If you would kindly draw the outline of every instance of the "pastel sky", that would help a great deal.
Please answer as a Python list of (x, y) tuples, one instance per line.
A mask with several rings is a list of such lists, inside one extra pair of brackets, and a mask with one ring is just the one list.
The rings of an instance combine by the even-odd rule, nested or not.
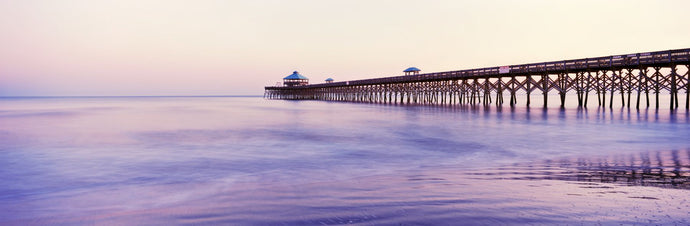
[(186, 1), (170, 0), (0, 0), (0, 96), (89, 96), (112, 95), (262, 95), (264, 86), (275, 84), (296, 69), (317, 84), (330, 77), (338, 81), (400, 75), (406, 67), (415, 66), (426, 72), (433, 72), (673, 49), (690, 48), (690, 1), (626, 1), (582, 0), (571, 1), (537, 0), (511, 1), (486, 0), (478, 1), (390, 0), (289, 0), (249, 0), (245, 1), (213, 0)]

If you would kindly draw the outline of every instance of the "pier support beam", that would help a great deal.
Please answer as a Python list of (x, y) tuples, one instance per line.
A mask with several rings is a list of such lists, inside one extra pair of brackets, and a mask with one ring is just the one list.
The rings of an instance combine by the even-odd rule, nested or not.
[(686, 110), (690, 109), (690, 65), (685, 65), (686, 67), (686, 73), (684, 77), (685, 77), (686, 89), (685, 88), (686, 94), (686, 104), (685, 106)]
[(637, 93), (636, 109), (640, 110), (639, 109), (640, 101), (642, 88), (643, 74), (644, 72), (642, 68), (639, 68), (638, 80)]
[(609, 108), (612, 109), (613, 107), (613, 103), (615, 88), (615, 82), (618, 77), (615, 71), (612, 71), (610, 86), (611, 95), (610, 100)]
[(531, 99), (530, 100), (531, 89), (532, 91), (531, 87), (532, 81), (533, 81), (531, 75), (527, 75), (526, 87), (527, 91), (526, 93), (527, 97), (526, 104), (527, 107), (530, 107)]
[(660, 77), (662, 76), (660, 71), (661, 69), (661, 67), (654, 67), (655, 73), (654, 71), (654, 76), (656, 80), (654, 85), (655, 97), (656, 95), (655, 102), (655, 108), (658, 109), (659, 109), (659, 102), (660, 84)]
[(677, 101), (676, 103), (677, 97), (676, 77), (676, 67), (674, 64), (671, 68), (671, 75), (670, 73), (671, 80), (670, 99), (670, 109), (672, 110), (676, 108), (677, 106)]
[(565, 74), (559, 74), (558, 77), (558, 84), (560, 100), (561, 103), (560, 108), (565, 108), (565, 102), (566, 94), (568, 87), (567, 88), (568, 79), (568, 75), (567, 73)]
[(543, 108), (547, 108), (548, 102), (548, 91), (549, 89), (548, 84), (549, 76), (547, 75), (542, 75), (542, 81), (541, 79), (542, 84), (543, 98), (544, 102), (543, 104)]
[(591, 73), (589, 70), (587, 73), (587, 84), (585, 89), (585, 93), (584, 108), (587, 108), (588, 103), (588, 99), (591, 83), (592, 78)]

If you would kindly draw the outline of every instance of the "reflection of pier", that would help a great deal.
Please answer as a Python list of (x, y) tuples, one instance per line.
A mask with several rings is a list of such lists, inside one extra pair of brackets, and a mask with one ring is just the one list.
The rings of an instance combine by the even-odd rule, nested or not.
[[(454, 104), (487, 105), (494, 103), (501, 106), (504, 102), (503, 93), (508, 92), (510, 106), (516, 105), (518, 92), (527, 94), (526, 105), (529, 106), (531, 102), (530, 96), (532, 92), (541, 91), (546, 106), (549, 91), (558, 91), (562, 108), (565, 103), (566, 93), (573, 91), (577, 94), (578, 106), (587, 107), (589, 93), (596, 93), (598, 105), (613, 107), (614, 95), (619, 92), (622, 105), (640, 107), (641, 97), (650, 105), (650, 93), (655, 95), (656, 108), (659, 108), (659, 93), (667, 93), (671, 94), (670, 109), (679, 108), (679, 92), (685, 91), (685, 108), (690, 108), (690, 84), (689, 80), (690, 58), (690, 49), (673, 50), (560, 61), (431, 73), (407, 76), (401, 76), (287, 87), (277, 86), (265, 87), (265, 97), (272, 99), (301, 99), (382, 103)], [(637, 94), (635, 100), (630, 99), (633, 93)]]
[(558, 161), (549, 161), (541, 164), (521, 165), (504, 168), (488, 173), (475, 173), (479, 175), (485, 175), (507, 179), (530, 180), (557, 180), (600, 183), (611, 183), (635, 186), (647, 186), (682, 189), (690, 189), (690, 150), (685, 151), (675, 151), (644, 153), (598, 159), (566, 159)]

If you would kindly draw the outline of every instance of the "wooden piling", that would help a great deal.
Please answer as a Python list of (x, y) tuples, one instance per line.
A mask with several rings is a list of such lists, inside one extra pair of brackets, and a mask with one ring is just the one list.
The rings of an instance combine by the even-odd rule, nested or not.
[(527, 75), (527, 83), (526, 81), (527, 90), (526, 97), (527, 95), (526, 106), (529, 107), (531, 102), (530, 100), (531, 88), (532, 80), (533, 82), (531, 75)]
[(686, 110), (690, 109), (690, 63), (689, 65), (685, 65), (686, 67), (685, 81), (686, 83), (686, 107), (685, 105)]
[(542, 75), (542, 81), (541, 81), (543, 86), (542, 87), (544, 103), (543, 104), (543, 108), (547, 108), (548, 96), (548, 82), (549, 78), (548, 75)]

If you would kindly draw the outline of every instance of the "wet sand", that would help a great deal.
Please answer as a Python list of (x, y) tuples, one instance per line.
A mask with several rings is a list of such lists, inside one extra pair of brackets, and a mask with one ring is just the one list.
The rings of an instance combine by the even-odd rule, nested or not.
[[(244, 182), (228, 187), (217, 184), (207, 184), (184, 188), (204, 195), (194, 195), (203, 198), (126, 211), (93, 210), (93, 213), (4, 222), (3, 224), (18, 225), (62, 224), (67, 225), (135, 225), (143, 222), (147, 225), (167, 225), (171, 224), (190, 225), (328, 225), (347, 224), (370, 225), (465, 225), (579, 224), (686, 225), (690, 222), (690, 150), (670, 151), (590, 158), (570, 158), (512, 165), (498, 168), (472, 169), (450, 166), (422, 168), (418, 170), (363, 177), (345, 180), (302, 184), (298, 183), (267, 181)], [(75, 197), (70, 203), (94, 197)], [(115, 190), (101, 195), (123, 195)], [(156, 187), (149, 187), (148, 192), (155, 192)]]

